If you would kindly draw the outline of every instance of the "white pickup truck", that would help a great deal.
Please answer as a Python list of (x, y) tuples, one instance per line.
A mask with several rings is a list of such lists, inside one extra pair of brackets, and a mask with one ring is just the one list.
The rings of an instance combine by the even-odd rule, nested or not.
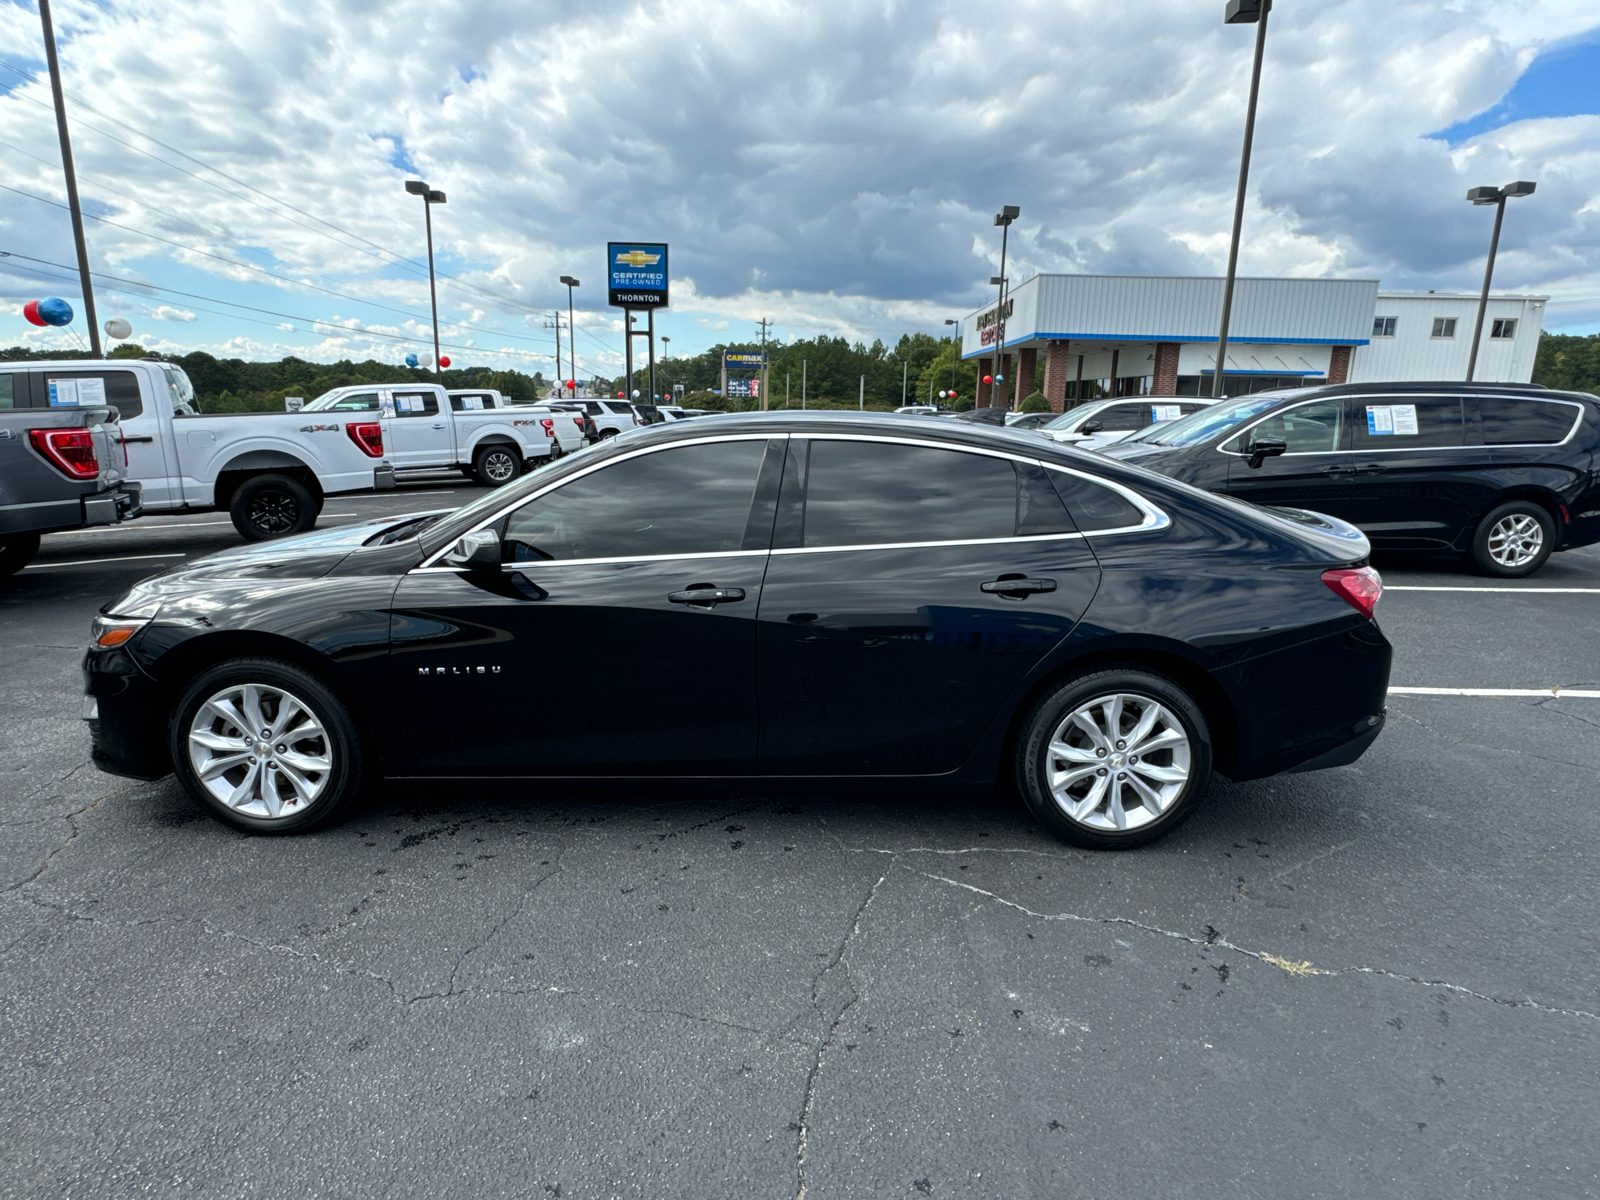
[(555, 459), (583, 448), (590, 441), (581, 415), (563, 411), (559, 412), (543, 404), (521, 404), (492, 389), (450, 389), (449, 394), (453, 410), (457, 412), (517, 408), (525, 411), (518, 415), (537, 414), (543, 427), (552, 439), (550, 458)]
[(493, 412), (455, 411), (444, 389), (432, 384), (336, 388), (299, 411), (274, 413), (198, 414), (190, 381), (177, 365), (146, 359), (18, 363), (12, 371), (38, 377), (31, 383), (53, 408), (110, 404), (119, 410), (128, 459), (128, 478), (141, 484), (144, 512), (226, 510), (243, 538), (259, 541), (312, 529), (327, 495), (391, 488), (406, 471), (467, 466), (490, 486), (516, 479), (528, 464), (547, 460), (554, 440), (538, 414), (511, 409)]

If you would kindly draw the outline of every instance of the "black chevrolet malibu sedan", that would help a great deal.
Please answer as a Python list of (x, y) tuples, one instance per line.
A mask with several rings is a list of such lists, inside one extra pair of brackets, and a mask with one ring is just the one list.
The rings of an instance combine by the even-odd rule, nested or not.
[(1600, 485), (1594, 456), (1600, 448), (1600, 399), (1585, 393), (1556, 392), (1535, 386), (1405, 383), (1348, 385), (1263, 393), (1227, 401), (1103, 449), (1105, 454), (1256, 503), (1304, 508), (1338, 517), (1360, 528), (1377, 548), (1465, 554), (1481, 573), (1501, 577), (1526, 577), (1542, 567), (1552, 552), (1600, 542)]
[(171, 771), (224, 821), (253, 832), (299, 832), (330, 821), (376, 780), (509, 780), (570, 786), (576, 781), (673, 779), (742, 784), (1015, 786), (1038, 819), (1062, 838), (1092, 848), (1130, 847), (1166, 834), (1198, 805), (1214, 768), (1237, 780), (1346, 764), (1363, 753), (1382, 728), (1391, 649), (1371, 616), (1382, 587), (1356, 529), (1316, 514), (1260, 508), (1008, 430), (905, 417), (771, 414), (652, 426), (590, 448), (456, 511), (367, 523), (217, 554), (144, 581), (102, 611), (85, 664), (94, 760), (107, 771), (151, 779)]

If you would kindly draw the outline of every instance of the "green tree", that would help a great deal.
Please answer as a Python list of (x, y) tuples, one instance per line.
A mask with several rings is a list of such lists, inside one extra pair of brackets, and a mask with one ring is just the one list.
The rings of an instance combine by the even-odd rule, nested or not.
[(1543, 333), (1537, 350), (1532, 381), (1555, 389), (1586, 391), (1600, 395), (1600, 333), (1584, 336)]

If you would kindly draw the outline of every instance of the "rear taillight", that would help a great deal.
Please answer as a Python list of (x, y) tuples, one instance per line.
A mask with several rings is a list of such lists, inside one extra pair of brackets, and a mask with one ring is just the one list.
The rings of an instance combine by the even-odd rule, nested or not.
[(548, 419), (541, 419), (540, 423), (548, 436), (554, 438), (554, 419), (546, 418)]
[(369, 457), (380, 458), (384, 454), (381, 423), (351, 423), (346, 425), (346, 431), (351, 440)]
[(1383, 586), (1380, 574), (1371, 567), (1329, 570), (1322, 573), (1321, 578), (1324, 584), (1368, 618), (1372, 617), (1376, 606), (1382, 595)]
[(86, 429), (36, 429), (29, 431), (30, 441), (39, 453), (70, 478), (81, 480), (96, 479), (100, 473), (91, 433)]

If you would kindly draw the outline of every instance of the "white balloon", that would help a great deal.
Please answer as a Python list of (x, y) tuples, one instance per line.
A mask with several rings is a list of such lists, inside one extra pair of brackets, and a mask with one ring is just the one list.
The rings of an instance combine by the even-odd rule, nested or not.
[(106, 334), (113, 340), (124, 340), (130, 337), (132, 332), (131, 324), (127, 320), (119, 318), (113, 318), (106, 321), (104, 326)]
[(421, 367), (430, 367), (433, 363), (433, 355), (425, 353), (418, 355), (418, 362)]

